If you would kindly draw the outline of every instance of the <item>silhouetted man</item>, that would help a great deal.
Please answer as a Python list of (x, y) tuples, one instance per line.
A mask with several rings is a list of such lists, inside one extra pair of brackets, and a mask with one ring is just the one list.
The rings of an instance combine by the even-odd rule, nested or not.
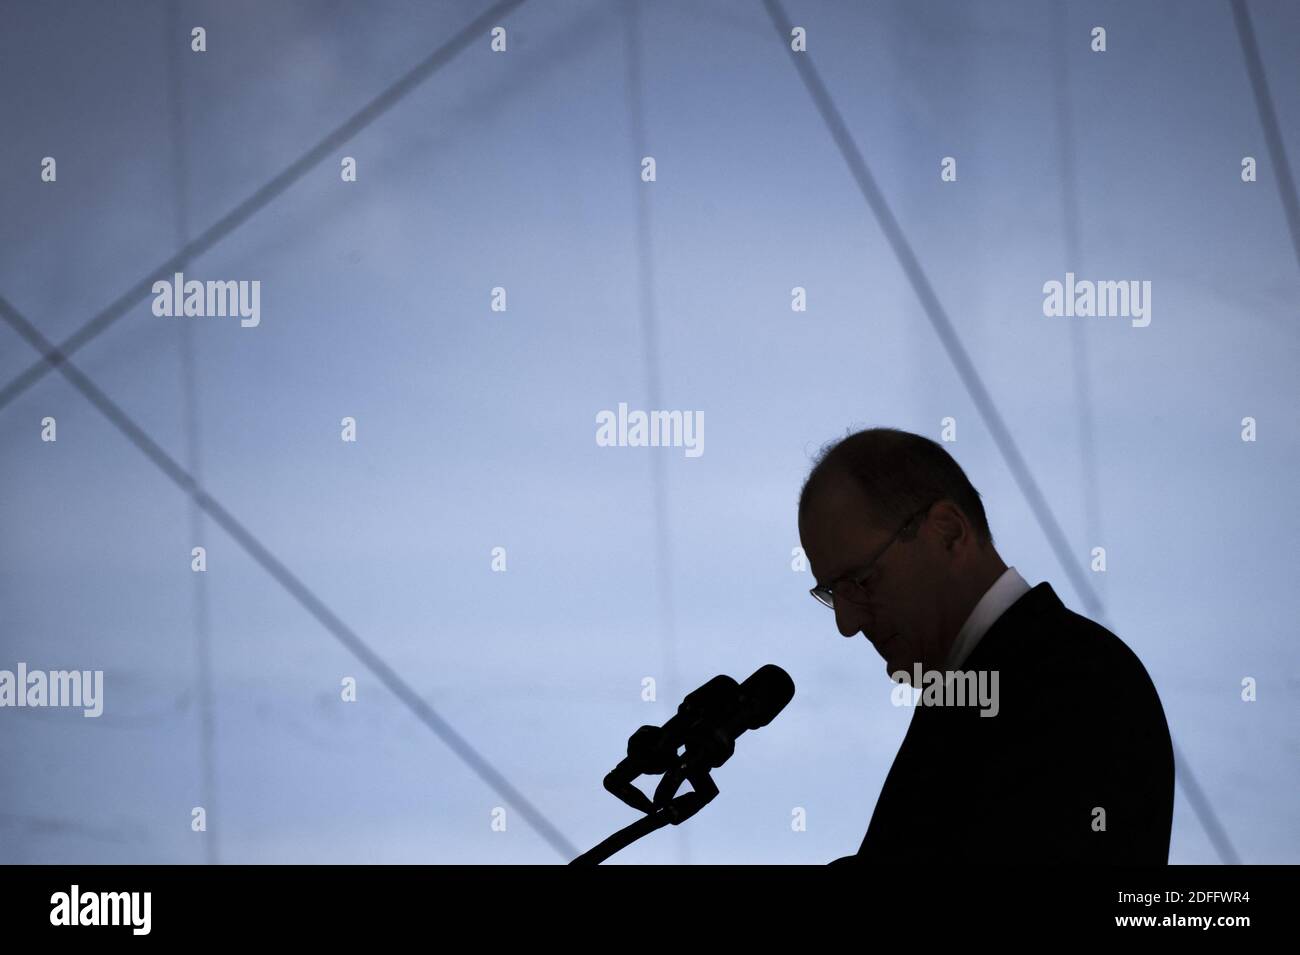
[[(1142, 663), (1121, 640), (1102, 626), (1066, 608), (1046, 581), (1031, 588), (996, 552), (979, 494), (943, 446), (926, 438), (894, 429), (872, 429), (851, 435), (823, 452), (805, 483), (799, 502), (799, 530), (817, 585), (813, 595), (832, 609), (841, 635), (864, 634), (884, 659), (889, 675), (937, 690), (921, 694), (857, 854), (833, 862), (911, 862), (1167, 864), (1173, 806), (1174, 768), (1171, 739), (1159, 697)], [(973, 686), (977, 675), (995, 699), (954, 704), (954, 687)]]

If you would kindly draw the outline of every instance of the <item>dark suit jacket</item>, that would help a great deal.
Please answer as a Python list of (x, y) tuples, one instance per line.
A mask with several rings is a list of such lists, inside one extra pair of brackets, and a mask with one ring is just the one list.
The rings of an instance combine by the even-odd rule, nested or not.
[[(1100, 625), (1066, 608), (1046, 581), (1023, 595), (995, 621), (960, 669), (964, 671), (998, 671), (998, 715), (981, 717), (979, 706), (916, 706), (906, 735), (885, 782), (859, 853), (832, 862), (911, 863), (1167, 864), (1174, 796), (1174, 765), (1171, 739), (1159, 697), (1141, 661), (1119, 638)], [(1095, 830), (1096, 808), (1104, 810), (1105, 831)]]

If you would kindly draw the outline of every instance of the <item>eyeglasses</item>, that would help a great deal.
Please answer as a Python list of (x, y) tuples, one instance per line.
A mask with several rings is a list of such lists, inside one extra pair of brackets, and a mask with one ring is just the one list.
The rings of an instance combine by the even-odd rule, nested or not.
[(910, 531), (919, 526), (933, 505), (934, 502), (910, 516), (873, 559), (861, 569), (822, 586), (812, 588), (810, 592), (820, 603), (830, 609), (834, 610), (834, 599), (837, 594), (847, 602), (861, 606), (868, 602), (869, 594), (863, 585), (872, 574), (878, 562), (895, 542), (901, 538), (910, 537)]

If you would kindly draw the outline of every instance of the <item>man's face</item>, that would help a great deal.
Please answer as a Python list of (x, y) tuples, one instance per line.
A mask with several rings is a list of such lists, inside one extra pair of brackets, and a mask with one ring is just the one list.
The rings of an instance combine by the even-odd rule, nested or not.
[[(952, 562), (932, 519), (922, 520), (912, 539), (896, 539), (874, 564), (859, 606), (844, 598), (845, 586), (836, 597), (834, 613), (838, 629), (845, 638), (862, 633), (883, 657), (890, 676), (902, 669), (911, 676), (913, 665), (919, 662), (923, 669), (942, 669), (955, 633), (946, 605)], [(800, 526), (801, 541), (818, 586), (826, 584), (859, 571), (884, 549), (899, 527), (880, 528), (871, 522), (871, 505), (858, 485), (846, 476), (831, 476), (810, 498)]]

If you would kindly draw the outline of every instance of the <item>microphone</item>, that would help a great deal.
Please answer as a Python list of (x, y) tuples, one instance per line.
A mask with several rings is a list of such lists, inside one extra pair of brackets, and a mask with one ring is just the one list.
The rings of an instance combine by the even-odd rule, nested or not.
[[(727, 675), (718, 675), (686, 696), (675, 714), (661, 727), (650, 725), (640, 727), (628, 740), (628, 755), (604, 778), (604, 788), (627, 804), (645, 813), (644, 817), (622, 829), (573, 860), (571, 864), (597, 864), (628, 845), (668, 824), (678, 825), (695, 814), (720, 793), (709, 772), (727, 761), (734, 752), (734, 740), (745, 732), (766, 726), (793, 698), (795, 687), (789, 673), (770, 663), (758, 669), (740, 685)], [(652, 800), (632, 783), (642, 774), (664, 774)], [(691, 784), (692, 790), (678, 797), (677, 791), (684, 781)]]
[[(679, 709), (679, 717), (686, 711), (688, 725), (683, 734), (682, 744), (686, 747), (685, 757), (688, 765), (702, 765), (715, 768), (723, 764), (734, 753), (734, 740), (748, 730), (756, 730), (769, 724), (792, 699), (795, 689), (792, 678), (779, 666), (769, 664), (760, 668), (738, 686), (729, 677), (717, 678), (726, 680), (725, 691), (716, 689), (717, 695), (705, 708), (688, 707), (686, 699)], [(664, 726), (664, 734), (669, 735), (671, 720)], [(698, 711), (699, 719), (688, 719)]]
[[(650, 725), (640, 727), (628, 740), (628, 756), (605, 777), (604, 788), (635, 807), (650, 813), (666, 804), (684, 779), (724, 764), (733, 755), (735, 740), (745, 732), (766, 726), (792, 700), (795, 690), (793, 679), (779, 665), (763, 665), (741, 684), (725, 674), (716, 676), (686, 696), (675, 714), (661, 727)], [(652, 803), (630, 781), (641, 774), (665, 774)]]

